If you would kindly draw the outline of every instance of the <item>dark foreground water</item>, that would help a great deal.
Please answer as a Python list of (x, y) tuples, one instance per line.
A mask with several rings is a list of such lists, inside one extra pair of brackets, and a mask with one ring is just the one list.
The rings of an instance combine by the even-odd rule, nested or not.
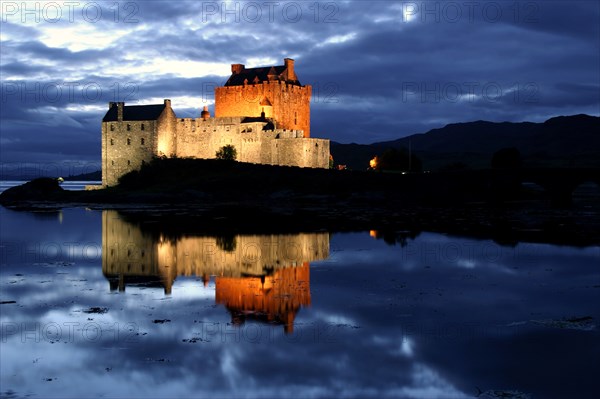
[(512, 248), (488, 241), (425, 233), (410, 237), (392, 233), (381, 240), (382, 232), (204, 236), (186, 231), (163, 233), (158, 223), (138, 224), (116, 212), (67, 209), (59, 212), (19, 213), (1, 208), (0, 309), (1, 313), (0, 390), (1, 397), (64, 398), (286, 397), (521, 398), (562, 398), (593, 397), (600, 392), (600, 247), (578, 248), (522, 243)]

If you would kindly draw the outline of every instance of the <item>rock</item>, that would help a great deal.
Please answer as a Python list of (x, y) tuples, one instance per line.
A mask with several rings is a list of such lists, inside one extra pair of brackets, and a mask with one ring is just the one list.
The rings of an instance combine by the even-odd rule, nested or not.
[(56, 199), (59, 195), (63, 194), (65, 190), (59, 185), (59, 179), (46, 177), (41, 177), (21, 185), (9, 188), (0, 194), (0, 204), (9, 204), (22, 201), (27, 201), (32, 200), (39, 201)]

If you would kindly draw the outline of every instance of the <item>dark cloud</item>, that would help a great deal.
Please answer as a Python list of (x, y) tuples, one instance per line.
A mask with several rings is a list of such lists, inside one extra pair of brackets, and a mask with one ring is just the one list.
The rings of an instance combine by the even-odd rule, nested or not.
[[(212, 88), (225, 82), (229, 70), (225, 66), (222, 72), (188, 71), (181, 73), (180, 62), (261, 64), (270, 58), (278, 63), (286, 56), (295, 57), (300, 82), (313, 85), (312, 134), (342, 142), (368, 142), (388, 140), (452, 123), (483, 119), (495, 121), (540, 121), (552, 116), (582, 113), (600, 115), (600, 43), (600, 4), (588, 1), (512, 2), (403, 2), (365, 1), (317, 3), (301, 2), (258, 3), (254, 2), (150, 2), (120, 3), (117, 15), (113, 4), (101, 3), (102, 17), (93, 21), (82, 17), (81, 10), (75, 12), (73, 21), (23, 23), (17, 15), (2, 21), (2, 108), (0, 121), (3, 159), (33, 161), (33, 156), (48, 158), (70, 156), (91, 161), (100, 153), (87, 147), (99, 143), (99, 125), (108, 101), (123, 100), (129, 103), (147, 103), (149, 99), (172, 98), (179, 116), (197, 116), (202, 105), (213, 100)], [(178, 98), (197, 98), (197, 102), (177, 107)], [(37, 149), (28, 156), (26, 143), (30, 142)], [(57, 27), (65, 30), (62, 34), (50, 30)]]

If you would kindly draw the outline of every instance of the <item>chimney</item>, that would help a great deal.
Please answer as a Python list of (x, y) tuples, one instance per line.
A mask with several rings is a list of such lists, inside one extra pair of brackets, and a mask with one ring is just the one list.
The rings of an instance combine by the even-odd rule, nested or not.
[(245, 67), (245, 65), (243, 64), (231, 64), (231, 68), (232, 74), (238, 74), (244, 71)]
[(204, 105), (203, 110), (201, 113), (201, 118), (206, 121), (206, 120), (210, 118), (210, 113), (207, 106), (205, 106)]
[(117, 119), (119, 122), (123, 121), (124, 102), (117, 102)]
[(164, 99), (164, 104), (166, 108), (171, 108), (171, 100), (169, 99)]
[(297, 80), (294, 69), (294, 60), (290, 58), (284, 58), (284, 64), (287, 70), (287, 79), (290, 80)]

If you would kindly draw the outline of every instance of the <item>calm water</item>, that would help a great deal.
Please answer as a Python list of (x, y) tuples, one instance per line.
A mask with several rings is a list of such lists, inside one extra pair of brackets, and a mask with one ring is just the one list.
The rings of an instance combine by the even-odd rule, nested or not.
[(0, 390), (2, 397), (144, 398), (205, 397), (377, 397), (442, 398), (503, 397), (561, 398), (591, 397), (600, 392), (600, 247), (576, 248), (524, 243), (506, 248), (493, 242), (423, 232), (411, 237), (388, 236), (383, 240), (380, 232), (205, 236), (190, 231), (163, 232), (159, 223), (138, 223), (115, 211), (91, 211), (77, 209), (40, 213), (13, 212), (0, 207), (1, 227), (0, 309), (1, 313)]

